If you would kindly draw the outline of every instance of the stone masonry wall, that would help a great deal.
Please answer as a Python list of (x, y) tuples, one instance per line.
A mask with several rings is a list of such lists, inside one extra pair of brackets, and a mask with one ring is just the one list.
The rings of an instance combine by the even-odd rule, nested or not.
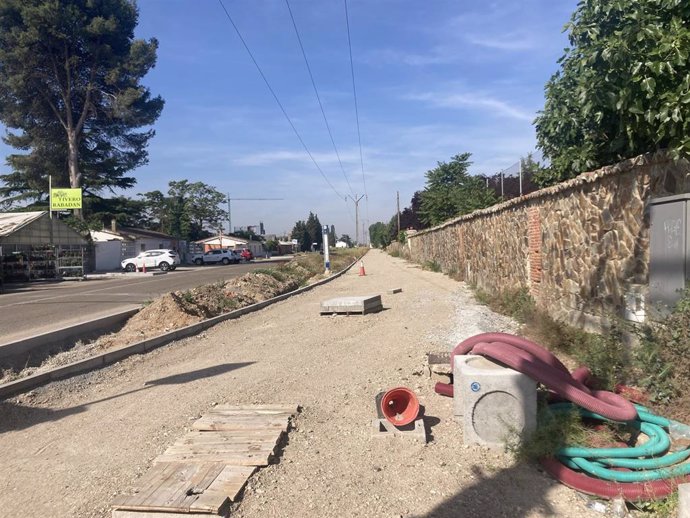
[(449, 221), (439, 226), (409, 235), (408, 243), (412, 259), (420, 263), (431, 261), (438, 263), (444, 272), (456, 276), (488, 292), (499, 292), (506, 289), (527, 288), (540, 306), (556, 318), (587, 329), (602, 329), (604, 319), (613, 314), (624, 316), (628, 312), (639, 308), (648, 283), (649, 245), (649, 199), (690, 192), (690, 162), (673, 160), (665, 153), (644, 155), (582, 175), (574, 179)]

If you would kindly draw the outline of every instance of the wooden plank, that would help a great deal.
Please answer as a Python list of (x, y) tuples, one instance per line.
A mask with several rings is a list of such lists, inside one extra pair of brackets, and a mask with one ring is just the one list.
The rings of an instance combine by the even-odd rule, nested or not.
[(189, 454), (215, 452), (220, 453), (224, 452), (229, 453), (235, 453), (272, 452), (275, 447), (275, 443), (257, 444), (212, 444), (182, 445), (173, 445), (166, 450), (164, 454), (173, 453), (191, 453)]
[(195, 502), (194, 509), (203, 509), (208, 505), (206, 500), (216, 498), (217, 493), (223, 494), (233, 502), (236, 501), (238, 495), (247, 482), (249, 478), (257, 468), (252, 466), (226, 466), (205, 492), (201, 495), (199, 495), (199, 499)]
[[(189, 513), (167, 512), (158, 512), (136, 511), (115, 509), (112, 512), (111, 518), (212, 518), (217, 517), (220, 515), (205, 513)], [(220, 516), (228, 516), (224, 514)]]
[(217, 416), (205, 416), (193, 423), (193, 428), (197, 430), (219, 431), (234, 430), (252, 430), (263, 431), (268, 430), (283, 431), (287, 431), (288, 423), (287, 419), (269, 421), (265, 420), (253, 420), (249, 421), (245, 420), (240, 420), (229, 417)]
[[(177, 510), (184, 510), (189, 513), (195, 507), (200, 495), (203, 494), (222, 471), (225, 466), (220, 463), (199, 464), (198, 469), (187, 483), (185, 490), (175, 493), (174, 498), (163, 501), (161, 507)], [(209, 502), (208, 507), (202, 511), (217, 513), (228, 498), (219, 496), (213, 503)]]
[(196, 431), (190, 432), (175, 442), (177, 444), (223, 443), (250, 444), (260, 442), (276, 442), (282, 437), (283, 433), (279, 433), (275, 430), (257, 431), (243, 431)]
[[(154, 464), (147, 477), (154, 481), (146, 481), (145, 489), (139, 494), (132, 495), (129, 499), (119, 500), (110, 506), (122, 510), (139, 511), (179, 512), (188, 513), (194, 508), (194, 504), (205, 489), (207, 489), (225, 468), (223, 463), (184, 463), (176, 462), (172, 463)], [(225, 503), (226, 498), (217, 498), (212, 512), (217, 513)], [(208, 508), (211, 504), (210, 496), (206, 501), (206, 507), (205, 512), (209, 512)]]
[(221, 404), (223, 405), (218, 405), (212, 408), (211, 411), (220, 410), (224, 410), (251, 411), (255, 412), (266, 411), (276, 411), (295, 414), (298, 410), (300, 405), (290, 404), (270, 404), (248, 405), (241, 405)]
[(156, 490), (179, 472), (182, 466), (177, 463), (173, 463), (169, 465), (158, 467), (154, 466), (138, 481), (134, 495), (120, 495), (111, 506), (119, 508), (139, 508), (151, 495), (155, 494)]
[(251, 453), (229, 452), (208, 452), (206, 453), (165, 453), (157, 457), (154, 461), (155, 464), (174, 462), (223, 462), (227, 464), (242, 466), (264, 466), (269, 464), (270, 453), (264, 452)]

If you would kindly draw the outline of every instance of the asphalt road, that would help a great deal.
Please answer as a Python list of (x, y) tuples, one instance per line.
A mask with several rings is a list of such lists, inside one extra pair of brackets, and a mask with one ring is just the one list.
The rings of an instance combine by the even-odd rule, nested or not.
[(35, 283), (18, 286), (6, 285), (4, 293), (0, 294), (0, 345), (24, 338), (120, 311), (134, 308), (167, 292), (186, 289), (236, 277), (257, 268), (269, 266), (264, 261), (232, 265), (180, 266), (173, 272), (169, 272), (164, 275), (108, 278), (83, 281), (67, 281), (56, 283)]

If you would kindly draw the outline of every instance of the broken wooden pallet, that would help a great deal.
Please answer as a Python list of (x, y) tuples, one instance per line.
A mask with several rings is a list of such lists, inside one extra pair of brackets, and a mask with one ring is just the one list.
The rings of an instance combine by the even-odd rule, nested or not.
[(259, 466), (267, 465), (281, 436), (288, 428), (289, 420), (298, 410), (298, 406), (274, 405), (231, 406), (220, 404), (193, 424), (194, 430), (179, 439), (164, 453), (155, 459), (153, 467), (138, 483), (134, 495), (120, 495), (111, 505), (113, 518), (167, 518), (227, 516), (229, 504), (235, 500), (251, 475)]

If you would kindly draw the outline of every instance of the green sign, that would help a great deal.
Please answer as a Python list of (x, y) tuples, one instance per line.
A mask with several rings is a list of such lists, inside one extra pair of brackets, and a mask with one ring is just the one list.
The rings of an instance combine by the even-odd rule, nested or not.
[(50, 210), (77, 209), (82, 209), (82, 192), (81, 188), (72, 189), (70, 188), (57, 188), (51, 190), (50, 197)]

